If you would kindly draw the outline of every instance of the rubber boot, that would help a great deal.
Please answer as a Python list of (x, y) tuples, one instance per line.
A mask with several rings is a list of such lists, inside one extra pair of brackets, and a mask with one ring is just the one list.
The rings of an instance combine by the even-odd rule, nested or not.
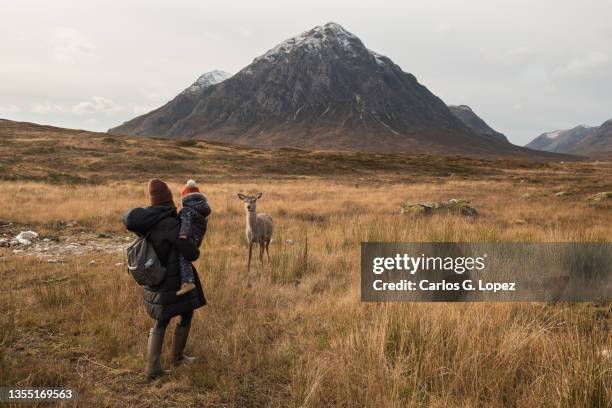
[(165, 333), (165, 329), (152, 328), (150, 329), (147, 347), (146, 360), (145, 374), (148, 379), (155, 379), (168, 373), (162, 369), (160, 360), (161, 356), (164, 337)]
[(173, 366), (178, 366), (182, 364), (188, 364), (193, 363), (196, 359), (195, 357), (185, 356), (184, 351), (187, 341), (190, 329), (190, 324), (183, 327), (179, 325), (176, 326), (174, 333), (172, 349), (173, 361)]

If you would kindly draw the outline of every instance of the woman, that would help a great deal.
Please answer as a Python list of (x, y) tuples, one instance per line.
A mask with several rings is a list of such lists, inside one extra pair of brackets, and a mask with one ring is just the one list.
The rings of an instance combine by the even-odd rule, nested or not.
[(147, 348), (145, 375), (151, 379), (167, 373), (161, 367), (160, 359), (165, 331), (172, 317), (180, 315), (180, 320), (175, 329), (172, 350), (174, 365), (193, 362), (196, 358), (187, 356), (183, 353), (187, 341), (194, 309), (204, 306), (206, 302), (197, 272), (194, 267), (194, 274), (196, 289), (179, 296), (175, 293), (180, 289), (179, 253), (191, 263), (199, 257), (199, 250), (196, 244), (190, 240), (179, 239), (179, 222), (172, 194), (166, 183), (158, 179), (149, 180), (148, 188), (151, 206), (144, 208), (137, 208), (129, 210), (124, 214), (123, 221), (127, 229), (141, 236), (146, 236), (154, 248), (161, 262), (167, 269), (166, 277), (158, 286), (144, 286), (144, 302), (146, 311), (156, 322), (154, 327), (150, 329)]

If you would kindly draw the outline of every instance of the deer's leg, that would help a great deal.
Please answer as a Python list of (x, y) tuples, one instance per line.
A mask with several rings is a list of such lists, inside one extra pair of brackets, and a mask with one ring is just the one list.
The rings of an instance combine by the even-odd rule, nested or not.
[(268, 263), (270, 262), (269, 247), (269, 243), (271, 242), (267, 241), (265, 243), (265, 250), (267, 255)]
[(247, 271), (251, 270), (250, 269), (250, 266), (252, 254), (252, 249), (253, 243), (251, 242), (249, 242), (249, 249), (248, 256)]
[(259, 259), (260, 263), (263, 263), (263, 258), (264, 248), (264, 243), (265, 242), (261, 241), (259, 243)]

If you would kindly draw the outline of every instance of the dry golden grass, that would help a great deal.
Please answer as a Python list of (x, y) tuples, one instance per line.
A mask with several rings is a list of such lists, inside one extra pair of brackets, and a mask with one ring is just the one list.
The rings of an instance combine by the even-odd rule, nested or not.
[[(70, 386), (78, 389), (81, 406), (316, 406), (532, 407), (536, 406), (609, 407), (612, 379), (611, 360), (603, 358), (598, 351), (612, 348), (609, 332), (612, 312), (609, 305), (489, 304), (361, 304), (359, 298), (359, 242), (364, 241), (611, 241), (610, 207), (590, 207), (585, 198), (610, 186), (601, 175), (610, 169), (580, 164), (571, 171), (560, 169), (548, 173), (527, 168), (492, 179), (455, 180), (448, 178), (381, 181), (375, 178), (355, 180), (305, 178), (297, 180), (200, 181), (214, 209), (201, 257), (196, 263), (210, 305), (196, 312), (188, 351), (200, 358), (194, 366), (175, 369), (168, 378), (148, 383), (142, 376), (144, 347), (151, 322), (144, 312), (140, 290), (120, 265), (122, 257), (98, 253), (66, 258), (64, 264), (49, 264), (34, 257), (19, 257), (0, 247), (0, 270), (0, 383), (24, 386)], [(128, 207), (145, 205), (144, 183), (131, 182), (73, 186), (23, 182), (1, 182), (0, 187), (0, 220), (16, 222), (17, 227), (31, 227), (48, 235), (76, 235), (83, 230), (125, 235), (118, 217)], [(243, 208), (234, 193), (264, 191), (258, 210), (272, 214), (276, 230), (271, 248), (272, 262), (246, 272)], [(456, 197), (469, 199), (481, 214), (474, 219), (454, 216), (412, 217), (398, 214), (402, 201), (426, 201)], [(69, 220), (78, 220), (78, 227), (64, 227)], [(559, 190), (568, 191), (566, 197), (553, 196)], [(580, 174), (575, 168), (589, 168)], [(172, 183), (175, 193), (181, 185)], [(168, 367), (168, 346), (164, 361)]]

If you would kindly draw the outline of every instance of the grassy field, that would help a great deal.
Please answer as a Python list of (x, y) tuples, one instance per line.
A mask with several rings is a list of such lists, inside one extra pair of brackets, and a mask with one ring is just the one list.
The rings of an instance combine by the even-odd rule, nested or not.
[[(466, 159), (313, 153), (288, 149), (268, 152), (199, 143), (182, 149), (198, 152), (183, 167), (151, 170), (141, 156), (118, 152), (115, 158), (104, 147), (106, 135), (87, 143), (70, 134), (52, 143), (68, 156), (58, 161), (58, 150), (45, 163), (42, 151), (10, 158), (8, 145), (3, 140), (1, 162), (7, 169), (0, 182), (0, 233), (9, 237), (22, 230), (33, 229), (56, 247), (105, 240), (124, 243), (128, 235), (121, 226), (120, 215), (126, 208), (146, 205), (145, 178), (157, 175), (169, 181), (176, 195), (186, 177), (195, 174), (214, 209), (201, 257), (195, 264), (201, 275), (209, 305), (196, 312), (187, 352), (200, 358), (194, 366), (175, 368), (167, 378), (147, 383), (142, 373), (147, 332), (152, 323), (143, 310), (141, 290), (126, 273), (120, 244), (115, 252), (84, 250), (78, 255), (33, 254), (32, 250), (15, 253), (8, 247), (0, 250), (0, 384), (27, 386), (71, 386), (79, 391), (79, 406), (229, 406), (233, 407), (296, 406), (559, 407), (603, 407), (611, 405), (612, 361), (603, 351), (611, 349), (612, 310), (609, 304), (490, 303), (486, 304), (361, 304), (359, 298), (359, 245), (360, 241), (581, 242), (608, 242), (612, 239), (611, 204), (588, 201), (593, 194), (611, 190), (610, 163), (559, 163), (491, 162)], [(264, 191), (257, 210), (271, 214), (276, 225), (270, 264), (258, 264), (247, 273), (244, 210), (235, 193)], [(467, 198), (480, 213), (476, 218), (449, 215), (409, 216), (398, 212), (403, 201), (424, 202), (453, 198)], [(13, 149), (35, 149), (44, 137), (36, 133), (27, 144), (23, 135), (9, 138)], [(176, 141), (153, 140), (147, 153), (178, 150)], [(108, 161), (138, 163), (142, 171), (129, 170)], [(104, 164), (99, 171), (87, 170), (96, 154)], [(72, 144), (91, 153), (73, 154), (64, 152)], [(141, 139), (119, 140), (120, 144), (144, 144)], [(166, 343), (164, 364), (169, 369), (169, 347)], [(260, 167), (268, 158), (275, 171)], [(281, 166), (283, 156), (294, 157)], [(70, 177), (49, 177), (56, 172)]]

